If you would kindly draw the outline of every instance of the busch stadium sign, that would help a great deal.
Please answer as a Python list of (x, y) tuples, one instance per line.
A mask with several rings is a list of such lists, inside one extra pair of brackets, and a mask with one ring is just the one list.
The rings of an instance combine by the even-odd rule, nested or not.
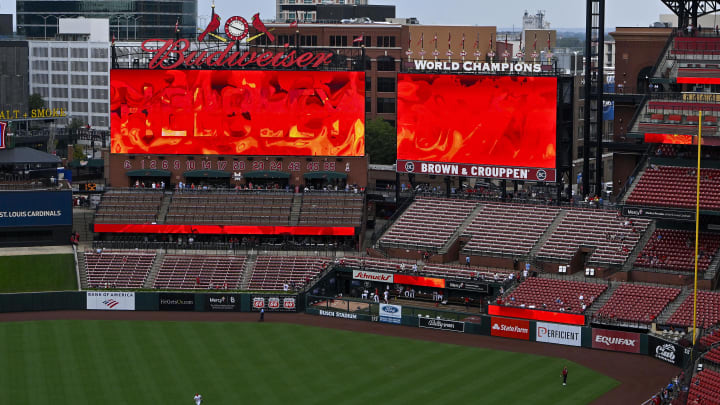
[(414, 69), (420, 71), (438, 71), (492, 73), (492, 72), (513, 73), (540, 73), (542, 69), (540, 63), (525, 63), (521, 62), (515, 63), (491, 63), (467, 61), (463, 62), (455, 62), (423, 60), (414, 60)]
[(271, 44), (275, 39), (271, 29), (266, 28), (257, 13), (253, 16), (252, 25), (259, 33), (252, 37), (248, 37), (249, 25), (245, 18), (238, 16), (229, 17), (225, 25), (225, 32), (227, 39), (216, 34), (220, 26), (220, 16), (214, 13), (207, 27), (197, 38), (199, 44), (208, 36), (212, 37), (227, 44), (223, 50), (212, 52), (201, 50), (192, 50), (190, 39), (148, 39), (141, 44), (141, 50), (154, 55), (147, 66), (151, 69), (159, 68), (164, 69), (187, 68), (203, 66), (218, 67), (243, 67), (251, 65), (284, 69), (289, 68), (315, 68), (330, 63), (333, 56), (333, 52), (299, 52), (292, 48), (286, 43), (281, 52), (272, 52), (240, 51), (235, 45), (244, 39), (246, 44), (264, 35)]

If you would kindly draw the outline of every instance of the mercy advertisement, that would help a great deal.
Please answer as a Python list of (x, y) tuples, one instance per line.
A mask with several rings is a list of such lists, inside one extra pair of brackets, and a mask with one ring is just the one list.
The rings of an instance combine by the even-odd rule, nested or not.
[(126, 154), (162, 154), (314, 156), (364, 156), (365, 79), (363, 72), (319, 71), (177, 70), (118, 70), (111, 70), (111, 152)]

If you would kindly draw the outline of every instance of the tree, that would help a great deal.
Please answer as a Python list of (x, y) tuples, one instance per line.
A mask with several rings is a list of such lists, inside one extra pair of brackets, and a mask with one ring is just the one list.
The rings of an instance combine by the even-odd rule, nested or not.
[(396, 160), (397, 135), (394, 127), (382, 118), (377, 118), (366, 122), (365, 136), (366, 154), (370, 154), (370, 164), (394, 164)]
[(77, 118), (72, 118), (70, 122), (67, 126), (68, 129), (72, 130), (76, 130), (84, 126), (84, 122), (81, 120)]
[(36, 93), (32, 93), (29, 97), (28, 103), (30, 110), (34, 110), (43, 109), (45, 106), (45, 102), (40, 94)]
[(86, 158), (84, 151), (83, 145), (78, 144), (74, 144), (76, 145), (73, 145), (73, 152), (72, 156), (73, 160), (79, 160), (77, 161), (85, 160)]

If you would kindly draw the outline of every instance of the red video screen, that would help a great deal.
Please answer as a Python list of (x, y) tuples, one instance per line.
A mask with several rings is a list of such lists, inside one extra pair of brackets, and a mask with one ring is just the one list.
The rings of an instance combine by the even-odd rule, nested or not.
[(398, 74), (397, 141), (397, 160), (458, 163), (535, 168), (556, 168), (556, 158), (557, 78), (551, 77), (496, 76), (428, 74)]
[(657, 143), (676, 144), (689, 145), (693, 144), (693, 135), (672, 134), (645, 133), (644, 140), (647, 143)]
[(189, 154), (339, 156), (364, 156), (365, 77), (364, 72), (203, 70), (156, 70), (116, 69), (111, 71), (111, 149), (113, 153), (136, 154)]

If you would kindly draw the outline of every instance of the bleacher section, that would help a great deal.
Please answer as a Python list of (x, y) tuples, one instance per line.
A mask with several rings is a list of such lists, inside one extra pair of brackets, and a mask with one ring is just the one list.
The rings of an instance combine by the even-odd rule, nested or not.
[(413, 261), (397, 259), (388, 259), (368, 257), (358, 257), (350, 256), (340, 259), (340, 264), (355, 268), (362, 269), (369, 271), (392, 272), (401, 272), (412, 273), (413, 265), (416, 263)]
[(363, 195), (359, 194), (343, 193), (322, 194), (304, 193), (302, 200), (302, 204), (300, 210), (299, 225), (304, 226), (308, 225), (353, 226), (360, 226), (363, 215)]
[(293, 257), (258, 256), (248, 287), (249, 290), (261, 290), (265, 291), (274, 290), (283, 290), (283, 285), (287, 283), (292, 287), (293, 285), (296, 290), (303, 286), (310, 280), (324, 270), (329, 262), (329, 258), (303, 256)]
[(480, 280), (492, 282), (497, 282), (501, 283), (506, 281), (513, 272), (503, 269), (495, 269), (470, 266), (450, 265), (426, 264), (423, 268), (423, 275), (453, 279), (459, 279)]
[(615, 321), (635, 322), (648, 324), (654, 321), (664, 308), (680, 294), (680, 289), (629, 284), (622, 284), (614, 292), (608, 301), (595, 313), (594, 317), (600, 320), (605, 319)]
[[(704, 291), (698, 291), (697, 296), (697, 326), (700, 328), (708, 328), (718, 324), (720, 321), (720, 293)], [(670, 325), (686, 327), (692, 326), (693, 298), (691, 293), (666, 323)]]
[[(656, 229), (635, 262), (635, 266), (686, 272), (694, 271), (694, 232), (682, 230), (664, 229)], [(720, 234), (700, 233), (698, 271), (706, 271), (720, 246)]]
[(528, 254), (553, 221), (560, 211), (557, 207), (534, 206), (506, 204), (485, 204), (477, 215), (465, 230), (462, 236), (470, 239), (461, 252), (465, 255), (519, 255)]
[(720, 342), (720, 329), (716, 329), (711, 332), (707, 334), (700, 339), (700, 343), (701, 343), (706, 346), (709, 346), (716, 343)]
[(166, 255), (153, 284), (155, 289), (227, 289), (234, 290), (239, 289), (246, 261), (246, 256), (207, 256), (185, 255)]
[(163, 196), (162, 190), (142, 190), (133, 189), (129, 190), (114, 190), (106, 192), (102, 197), (95, 216), (95, 223), (153, 223), (158, 221), (158, 215)]
[[(647, 206), (661, 206), (694, 209), (696, 197), (696, 177), (694, 168), (666, 166), (657, 166), (648, 168), (638, 181), (634, 189), (627, 199), (627, 204)], [(700, 205), (702, 209), (713, 210), (720, 210), (720, 169), (701, 169)]]
[(692, 405), (720, 405), (720, 376), (719, 372), (709, 369), (703, 369), (694, 376), (691, 381), (688, 396), (687, 404)]
[(720, 346), (717, 346), (706, 353), (704, 359), (712, 362), (716, 364), (720, 365)]
[(713, 56), (720, 57), (720, 38), (711, 36), (676, 36), (673, 41), (673, 47), (670, 54), (681, 57), (683, 56), (690, 55), (702, 56), (705, 58), (697, 58), (698, 60), (703, 59), (713, 59)]
[(224, 192), (203, 190), (201, 191), (188, 191), (176, 192), (173, 196), (168, 211), (166, 223), (171, 224), (227, 224), (250, 225), (288, 225), (293, 194), (285, 192), (256, 192), (234, 191)]
[(156, 255), (155, 252), (142, 253), (121, 251), (105, 251), (98, 253), (86, 250), (85, 255), (87, 281), (89, 288), (141, 288), (149, 273)]
[(520, 284), (508, 295), (501, 300), (503, 305), (542, 309), (575, 313), (584, 313), (583, 304), (589, 307), (607, 288), (606, 284), (591, 283), (575, 281), (530, 277)]
[(403, 214), (380, 240), (380, 246), (385, 247), (407, 248), (415, 250), (425, 250), (433, 252), (439, 251), (449, 240), (454, 233), (478, 205), (477, 201), (430, 198), (418, 198)]
[(595, 248), (589, 259), (589, 264), (601, 264), (622, 265), (635, 247), (649, 224), (649, 220), (639, 219), (629, 219), (619, 216), (618, 211), (591, 210), (585, 209), (570, 209), (555, 231), (539, 250), (538, 256), (542, 258), (569, 262), (577, 250), (582, 246)]

